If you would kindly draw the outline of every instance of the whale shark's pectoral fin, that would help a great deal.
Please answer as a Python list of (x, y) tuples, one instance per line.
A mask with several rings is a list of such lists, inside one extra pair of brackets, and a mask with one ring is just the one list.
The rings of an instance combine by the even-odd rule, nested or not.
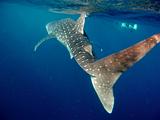
[(74, 28), (73, 29), (80, 32), (82, 34), (84, 34), (84, 27), (85, 21), (86, 13), (82, 13), (81, 15), (76, 22), (76, 24)]
[(70, 59), (74, 58), (73, 57), (73, 55), (71, 51), (71, 50), (67, 44), (67, 47), (66, 47), (70, 55)]
[(56, 38), (54, 36), (50, 35), (47, 36), (42, 39), (35, 45), (34, 50), (36, 52), (39, 46), (46, 41), (51, 39)]

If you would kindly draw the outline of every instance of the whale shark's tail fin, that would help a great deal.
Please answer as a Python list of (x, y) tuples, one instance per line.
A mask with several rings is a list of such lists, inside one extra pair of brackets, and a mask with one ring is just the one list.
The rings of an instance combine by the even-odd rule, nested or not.
[(105, 58), (99, 60), (94, 63), (93, 64), (93, 68), (95, 72), (95, 74), (91, 77), (92, 83), (97, 94), (105, 109), (108, 113), (112, 113), (113, 108), (114, 104), (114, 97), (112, 88), (115, 83), (122, 73), (125, 71), (135, 63), (137, 62), (148, 52), (158, 43), (160, 42), (160, 34), (156, 34), (158, 35), (155, 35), (130, 47), (119, 52), (111, 55)]
[(103, 106), (108, 113), (112, 113), (112, 112), (114, 105), (114, 98), (112, 84), (113, 84), (112, 81), (116, 81), (120, 76), (121, 75), (120, 73), (114, 74), (110, 74), (110, 76), (106, 70), (106, 75), (104, 74), (103, 73), (100, 77), (99, 75), (92, 77), (91, 78), (92, 83), (95, 90)]

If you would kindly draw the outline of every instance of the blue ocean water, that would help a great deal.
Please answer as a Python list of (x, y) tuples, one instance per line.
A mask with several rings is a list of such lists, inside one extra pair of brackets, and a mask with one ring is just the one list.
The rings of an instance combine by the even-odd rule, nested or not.
[[(159, 74), (160, 70), (160, 63), (159, 65), (160, 57), (160, 46), (158, 45), (143, 59), (122, 75), (114, 87), (115, 101), (115, 105), (112, 114), (108, 114), (103, 108), (92, 86), (89, 76), (79, 67), (75, 61), (70, 59), (68, 52), (58, 41), (52, 40), (47, 42), (39, 48), (37, 52), (33, 52), (34, 46), (39, 40), (47, 35), (45, 26), (48, 22), (69, 17), (70, 18), (77, 19), (79, 15), (72, 15), (52, 13), (39, 8), (16, 4), (4, 4), (0, 4), (0, 85), (0, 120), (117, 120), (121, 119), (126, 120), (160, 120), (160, 103), (159, 105), (160, 97), (160, 78)], [(97, 56), (101, 58), (130, 46), (156, 33), (160, 32), (159, 22), (153, 21), (138, 20), (120, 19), (120, 18), (116, 20), (112, 18), (102, 16), (102, 15), (89, 16), (86, 20), (85, 30), (89, 38), (92, 42)], [(137, 24), (138, 28), (137, 30), (125, 29), (121, 28), (120, 23), (122, 22), (127, 22)], [(103, 51), (100, 50), (101, 47)]]

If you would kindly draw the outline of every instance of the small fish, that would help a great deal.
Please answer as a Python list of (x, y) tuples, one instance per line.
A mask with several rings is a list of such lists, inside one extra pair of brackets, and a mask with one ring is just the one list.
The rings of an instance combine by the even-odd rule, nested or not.
[(56, 22), (52, 22), (46, 25), (48, 26), (46, 26), (49, 36), (43, 39), (36, 45), (34, 50), (38, 50), (36, 49), (45, 41), (50, 39), (51, 38), (55, 38), (67, 48), (71, 56), (71, 58), (74, 58), (83, 70), (84, 70), (91, 76), (91, 80), (94, 88), (103, 106), (108, 113), (112, 113), (114, 102), (113, 87), (117, 80), (122, 74), (125, 71), (129, 68), (135, 63), (145, 56), (145, 54), (149, 52), (156, 44), (160, 42), (160, 34), (154, 35), (149, 38), (134, 45), (128, 48), (101, 59), (97, 60), (95, 55), (93, 53), (92, 45), (88, 39), (87, 35), (85, 35), (84, 29), (85, 17), (86, 17), (85, 13), (82, 13), (80, 17), (79, 17), (77, 21), (68, 18), (66, 19), (60, 20)]

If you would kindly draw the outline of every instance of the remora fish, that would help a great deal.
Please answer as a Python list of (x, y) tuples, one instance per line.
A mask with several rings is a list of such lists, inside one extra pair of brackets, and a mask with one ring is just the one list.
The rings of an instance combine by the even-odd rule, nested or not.
[(92, 46), (90, 42), (87, 37), (83, 34), (85, 32), (83, 31), (85, 20), (85, 14), (81, 14), (81, 15), (77, 21), (75, 21), (71, 19), (66, 19), (60, 20), (56, 22), (52, 22), (46, 25), (47, 30), (49, 35), (45, 38), (40, 41), (35, 47), (35, 51), (43, 42), (50, 39), (51, 38), (57, 38), (57, 40), (61, 42), (69, 51), (72, 59), (73, 56), (77, 62), (80, 66), (82, 68), (91, 76), (91, 80), (94, 88), (103, 106), (108, 113), (112, 113), (113, 108), (114, 104), (113, 86), (116, 82), (120, 75), (135, 63), (145, 56), (145, 54), (151, 50), (156, 44), (160, 42), (160, 34), (154, 35), (149, 38), (134, 45), (117, 53), (111, 55), (107, 57), (103, 58), (97, 61), (95, 57), (92, 53)]

